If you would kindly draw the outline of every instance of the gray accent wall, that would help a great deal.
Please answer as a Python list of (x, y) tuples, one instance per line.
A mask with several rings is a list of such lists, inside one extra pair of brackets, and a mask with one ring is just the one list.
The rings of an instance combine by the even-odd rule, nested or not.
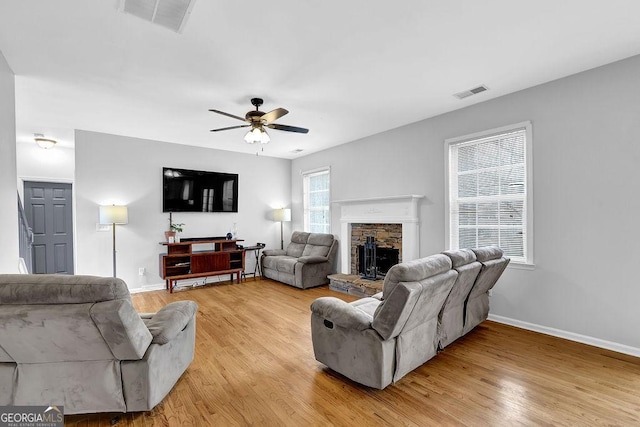
[(17, 273), (19, 256), (18, 241), (17, 181), (16, 172), (16, 139), (15, 116), (15, 77), (4, 56), (0, 50), (0, 201), (0, 222), (4, 230), (2, 240), (2, 256), (0, 256), (0, 273)]
[[(447, 249), (445, 233), (445, 198), (444, 139), (451, 138), (529, 120), (533, 123), (534, 267), (528, 270), (510, 266), (493, 291), (490, 316), (502, 321), (634, 354), (640, 355), (639, 311), (640, 289), (634, 265), (640, 257), (638, 214), (640, 210), (640, 84), (640, 55), (628, 59), (415, 123), (294, 160), (292, 166), (293, 228), (302, 228), (302, 171), (331, 166), (331, 199), (336, 200), (414, 194), (426, 195), (420, 207), (420, 255), (425, 256)], [(332, 232), (340, 234), (339, 207), (334, 205), (332, 211)], [(501, 82), (486, 82), (490, 87)]]
[[(123, 204), (129, 207), (129, 223), (116, 228), (118, 277), (124, 279), (131, 290), (157, 286), (164, 283), (159, 274), (159, 254), (166, 249), (158, 243), (165, 240), (163, 232), (168, 230), (168, 213), (162, 213), (162, 167), (168, 167), (234, 173), (239, 174), (239, 200), (238, 213), (174, 213), (173, 222), (186, 224), (181, 237), (199, 237), (222, 236), (229, 232), (234, 222), (237, 226), (239, 238), (245, 239), (245, 245), (254, 245), (258, 242), (265, 242), (268, 248), (280, 248), (280, 224), (271, 220), (271, 209), (286, 206), (291, 198), (290, 160), (243, 154), (212, 149), (78, 130), (75, 134), (76, 173), (75, 177), (77, 274), (112, 275), (112, 240), (110, 231), (96, 231), (99, 206), (105, 204)], [(254, 271), (255, 257), (250, 252), (247, 257), (247, 271)], [(290, 235), (290, 227), (285, 225), (285, 241)], [(147, 271), (143, 276), (138, 275), (139, 267)], [(219, 276), (220, 280), (228, 280), (229, 276)], [(240, 137), (238, 144), (245, 144)], [(217, 277), (208, 281), (215, 282)]]

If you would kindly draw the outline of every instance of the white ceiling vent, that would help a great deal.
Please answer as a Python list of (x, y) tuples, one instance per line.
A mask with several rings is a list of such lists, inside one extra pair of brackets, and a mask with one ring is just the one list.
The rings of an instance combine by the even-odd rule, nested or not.
[(120, 0), (120, 5), (119, 10), (136, 16), (150, 22), (157, 24), (174, 31), (180, 33), (183, 29), (193, 7), (195, 0)]
[(489, 88), (484, 85), (480, 85), (480, 86), (461, 92), (455, 94), (453, 95), (459, 99), (463, 99), (468, 97), (489, 90), (487, 89)]

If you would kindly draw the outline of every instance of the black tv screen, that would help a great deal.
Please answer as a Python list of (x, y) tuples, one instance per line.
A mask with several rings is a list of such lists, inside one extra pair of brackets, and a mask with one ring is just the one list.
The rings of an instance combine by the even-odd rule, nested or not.
[(163, 212), (238, 212), (238, 174), (233, 174), (163, 167)]

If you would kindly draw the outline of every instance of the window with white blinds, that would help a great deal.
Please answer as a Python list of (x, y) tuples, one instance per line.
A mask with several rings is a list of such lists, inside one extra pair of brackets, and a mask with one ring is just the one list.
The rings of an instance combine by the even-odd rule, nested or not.
[(489, 245), (498, 245), (514, 263), (533, 264), (532, 256), (533, 232), (531, 174), (531, 122), (526, 122), (502, 128), (445, 141), (446, 149), (448, 153), (448, 229), (449, 245), (451, 249), (479, 247)]
[(304, 230), (308, 232), (321, 233), (331, 233), (330, 204), (330, 170), (324, 169), (303, 173), (303, 192), (304, 214)]

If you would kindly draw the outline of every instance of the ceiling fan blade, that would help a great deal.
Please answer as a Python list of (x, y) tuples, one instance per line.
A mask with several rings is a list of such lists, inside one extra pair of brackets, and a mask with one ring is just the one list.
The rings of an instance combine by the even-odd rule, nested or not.
[(233, 118), (243, 121), (247, 121), (246, 119), (232, 114), (217, 110), (213, 109), (209, 109), (210, 112), (214, 112), (223, 115)]
[(285, 125), (277, 124), (267, 124), (266, 126), (269, 128), (279, 130), (292, 132), (301, 133), (305, 134), (309, 132), (309, 129), (304, 128)]
[(261, 116), (261, 120), (265, 122), (272, 122), (285, 115), (288, 114), (288, 110), (287, 110), (283, 108), (277, 108)]
[(248, 127), (252, 126), (248, 124), (246, 125), (241, 125), (229, 127), (222, 128), (209, 130), (212, 132), (215, 132), (234, 129)]

